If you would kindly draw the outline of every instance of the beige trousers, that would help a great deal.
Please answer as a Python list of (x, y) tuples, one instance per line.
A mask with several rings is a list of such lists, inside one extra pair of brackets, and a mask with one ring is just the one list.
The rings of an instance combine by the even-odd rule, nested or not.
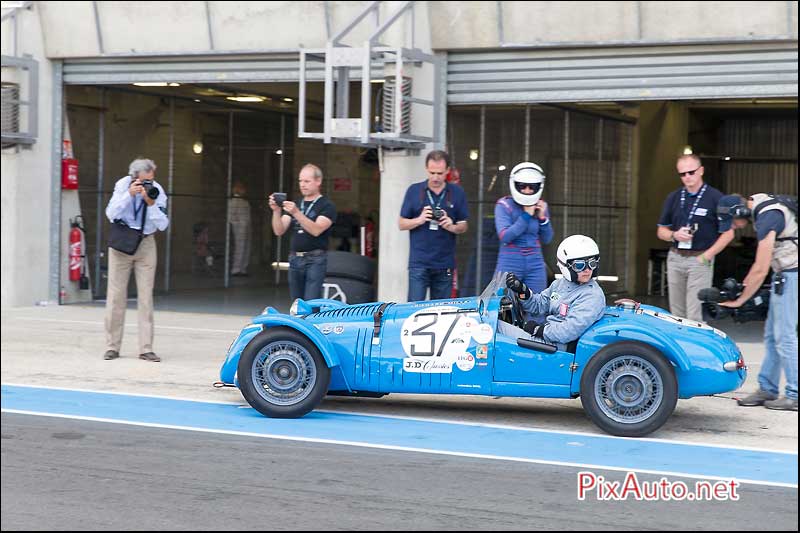
[(696, 321), (702, 322), (702, 304), (697, 295), (700, 289), (712, 287), (714, 261), (709, 265), (701, 264), (696, 256), (683, 256), (672, 250), (668, 253), (667, 262), (667, 271), (670, 312), (674, 315)]
[(131, 256), (108, 247), (108, 281), (105, 323), (107, 350), (120, 351), (124, 328), (124, 320), (127, 304), (128, 285), (132, 269), (136, 277), (137, 297), (139, 354), (153, 352), (153, 292), (157, 263), (157, 251), (155, 237), (151, 234), (143, 238), (135, 254)]

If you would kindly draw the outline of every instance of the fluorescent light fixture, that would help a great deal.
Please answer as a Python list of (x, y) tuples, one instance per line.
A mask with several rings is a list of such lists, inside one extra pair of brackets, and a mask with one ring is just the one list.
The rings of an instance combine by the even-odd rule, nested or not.
[(507, 170), (505, 169), (508, 168), (504, 165), (502, 164), (498, 166), (498, 170), (501, 171)]
[(282, 155), (283, 153), (284, 152), (280, 149), (279, 149), (275, 151), (275, 154), (278, 155)]
[(479, 155), (479, 153), (478, 149), (473, 149), (469, 150), (469, 159), (474, 161), (478, 159)]
[(730, 161), (731, 159), (731, 157), (729, 156), (727, 156), (725, 157), (724, 158), (725, 161)]
[(194, 99), (194, 102), (201, 103), (201, 100), (199, 99)]
[(371, 83), (385, 83), (385, 80), (383, 79), (371, 79)]
[(241, 96), (230, 96), (226, 97), (226, 99), (239, 102), (252, 102), (259, 103), (265, 101), (266, 99), (265, 97), (252, 95), (243, 95)]
[(693, 150), (691, 146), (690, 145), (686, 145), (683, 150), (683, 154), (685, 155), (689, 155), (693, 154)]
[(169, 82), (171, 83), (165, 82), (136, 82), (132, 85), (143, 87), (177, 87), (181, 85), (179, 83)]
[(202, 153), (203, 151), (203, 143), (199, 141), (195, 142), (194, 142), (192, 147), (193, 153), (198, 155)]
[(293, 102), (293, 99), (288, 97), (284, 97), (282, 100), (285, 102)]

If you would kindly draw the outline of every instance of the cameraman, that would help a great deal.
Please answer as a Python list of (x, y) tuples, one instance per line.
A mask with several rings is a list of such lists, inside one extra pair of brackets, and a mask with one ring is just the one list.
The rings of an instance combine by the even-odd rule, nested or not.
[(661, 216), (658, 222), (657, 237), (672, 244), (667, 258), (667, 274), (670, 311), (676, 316), (685, 317), (698, 322), (702, 322), (702, 305), (697, 296), (699, 289), (712, 286), (714, 257), (730, 243), (735, 233), (729, 229), (725, 231), (717, 227), (716, 206), (723, 193), (703, 182), (704, 168), (698, 156), (690, 154), (679, 157), (676, 164), (678, 175), (684, 186), (669, 194), (664, 203)]
[(456, 235), (467, 232), (468, 209), (465, 193), (459, 185), (445, 181), (450, 167), (448, 153), (434, 149), (427, 155), (425, 162), (428, 180), (413, 184), (406, 191), (399, 218), (399, 230), (410, 231), (410, 240), (408, 301), (424, 300), (428, 289), (432, 300), (448, 298), (452, 291), (455, 256)]
[(154, 179), (156, 165), (152, 160), (140, 158), (129, 163), (129, 174), (116, 182), (113, 194), (106, 209), (106, 217), (113, 223), (120, 221), (129, 227), (142, 231), (143, 236), (133, 256), (108, 247), (108, 279), (105, 324), (107, 350), (103, 359), (110, 360), (118, 358), (121, 346), (131, 270), (135, 273), (137, 292), (139, 359), (158, 363), (161, 359), (153, 351), (153, 290), (157, 264), (157, 250), (154, 234), (167, 228), (169, 221), (167, 214), (167, 196), (161, 186)]
[[(719, 203), (717, 212), (721, 222), (735, 228), (744, 228), (752, 215), (758, 242), (755, 262), (743, 281), (744, 289), (736, 301), (720, 302), (721, 307), (737, 308), (746, 302), (759, 290), (771, 266), (773, 271), (769, 309), (765, 325), (764, 338), (766, 352), (758, 378), (759, 390), (737, 402), (742, 406), (754, 406), (763, 405), (769, 409), (797, 411), (797, 376), (798, 354), (797, 328), (798, 310), (798, 251), (797, 244), (798, 230), (796, 214), (783, 203), (773, 201), (768, 194), (755, 194), (747, 201), (739, 195), (724, 196)], [(781, 367), (786, 375), (785, 397), (779, 398), (779, 390)]]

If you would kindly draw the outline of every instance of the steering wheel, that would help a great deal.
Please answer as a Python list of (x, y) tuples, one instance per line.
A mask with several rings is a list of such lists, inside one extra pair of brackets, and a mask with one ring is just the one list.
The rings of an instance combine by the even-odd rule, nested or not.
[(502, 297), (501, 304), (506, 301), (510, 304), (512, 324), (520, 328), (523, 328), (525, 324), (525, 312), (521, 301), (518, 294), (506, 288), (506, 294)]

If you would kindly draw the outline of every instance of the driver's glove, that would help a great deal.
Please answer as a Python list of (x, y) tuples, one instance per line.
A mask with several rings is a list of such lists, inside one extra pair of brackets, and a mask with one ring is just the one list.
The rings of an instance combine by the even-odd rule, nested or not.
[(530, 298), (530, 290), (525, 283), (521, 280), (512, 272), (507, 274), (506, 281), (506, 285), (508, 289), (518, 294), (519, 298), (523, 300)]
[(523, 330), (530, 334), (531, 336), (536, 337), (543, 338), (544, 325), (539, 325), (533, 321), (529, 321), (524, 324)]

